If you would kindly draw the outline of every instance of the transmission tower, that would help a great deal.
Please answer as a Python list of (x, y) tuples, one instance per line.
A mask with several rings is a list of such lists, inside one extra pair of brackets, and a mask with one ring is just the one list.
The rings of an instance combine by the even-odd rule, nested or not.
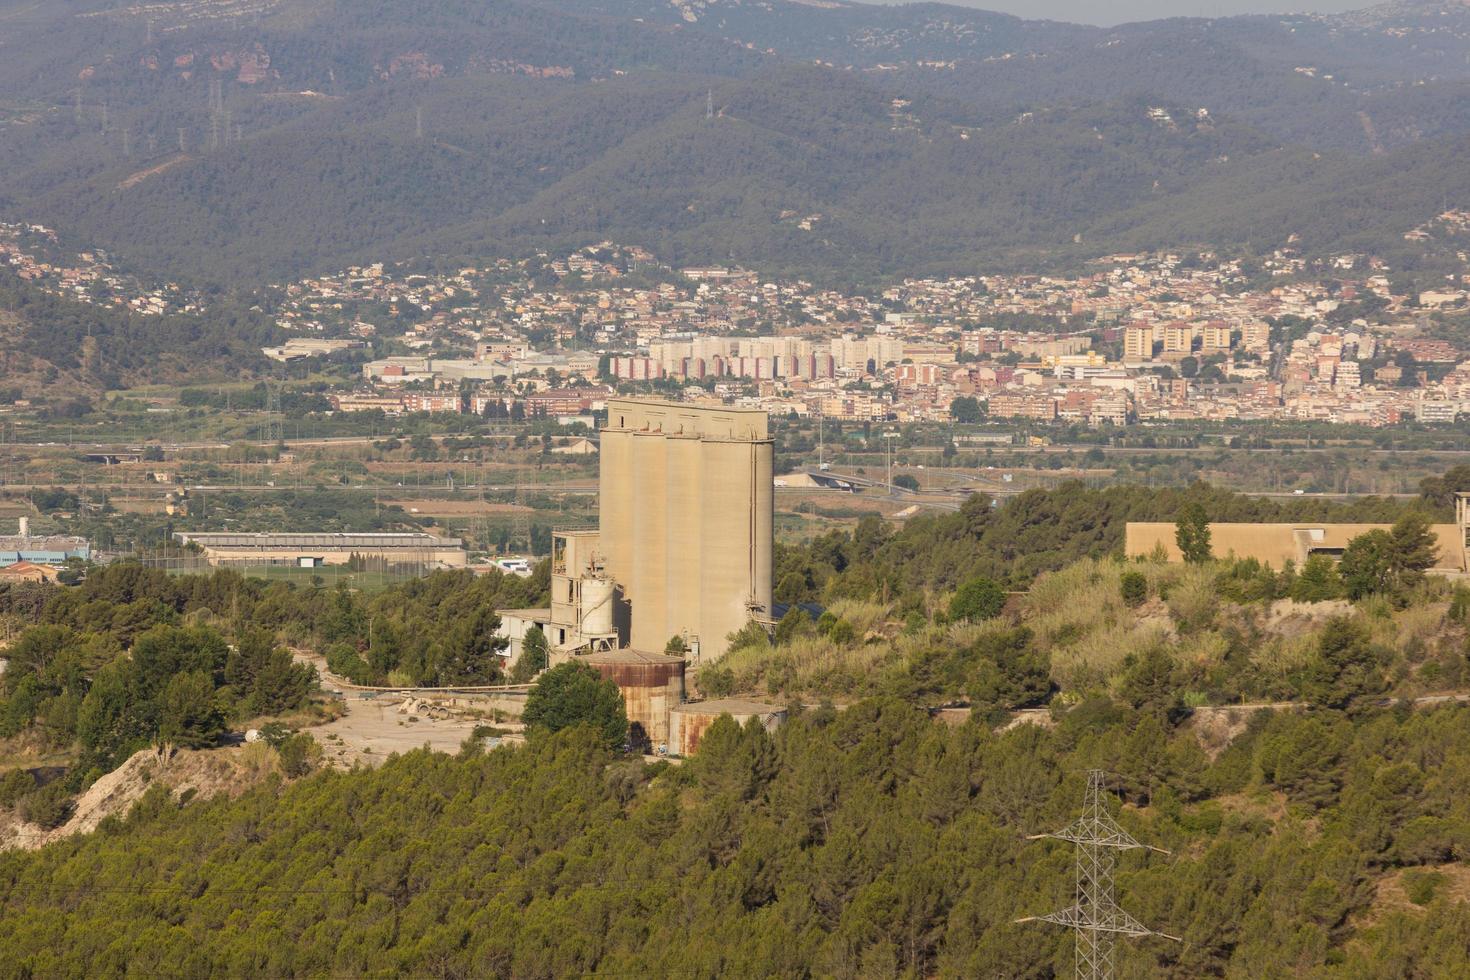
[(1027, 839), (1052, 839), (1068, 841), (1075, 845), (1075, 878), (1076, 904), (1048, 915), (1022, 918), (1018, 922), (1046, 921), (1067, 927), (1075, 931), (1075, 976), (1080, 980), (1111, 980), (1115, 975), (1115, 949), (1117, 936), (1140, 937), (1157, 935), (1177, 942), (1179, 938), (1150, 930), (1116, 904), (1114, 888), (1114, 871), (1117, 851), (1145, 849), (1168, 854), (1164, 850), (1139, 843), (1116, 823), (1107, 809), (1103, 770), (1089, 770), (1082, 816), (1076, 822), (1056, 833), (1033, 835)]
[(714, 119), (714, 107), (712, 93), (712, 89), (707, 91), (706, 114), (706, 119)]
[(267, 399), (266, 410), (266, 425), (265, 440), (273, 444), (280, 444), (284, 439), (284, 423), (281, 406), (281, 393), (280, 386), (267, 379), (266, 384)]

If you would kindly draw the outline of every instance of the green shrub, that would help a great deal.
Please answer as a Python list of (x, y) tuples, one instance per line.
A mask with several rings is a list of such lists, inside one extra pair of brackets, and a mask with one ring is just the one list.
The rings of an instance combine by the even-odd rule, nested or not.
[(321, 748), (310, 734), (298, 733), (280, 743), (277, 747), (283, 772), (289, 777), (297, 778), (308, 774), (314, 770), (321, 755)]
[(1120, 588), (1122, 599), (1127, 606), (1134, 608), (1141, 606), (1148, 599), (1148, 583), (1147, 576), (1141, 572), (1130, 570), (1122, 573), (1120, 580)]
[(996, 617), (1003, 611), (1006, 600), (1006, 594), (999, 584), (993, 580), (985, 577), (975, 577), (962, 584), (956, 592), (949, 605), (949, 616), (954, 621), (979, 621)]
[(726, 697), (734, 691), (734, 675), (730, 668), (712, 666), (702, 669), (697, 676), (699, 689), (708, 697), (713, 698)]
[(15, 769), (0, 777), (0, 806), (13, 807), (24, 797), (35, 789), (36, 783), (34, 776), (29, 771), (22, 769)]
[(1420, 868), (1415, 868), (1404, 871), (1402, 882), (1406, 895), (1413, 904), (1420, 906), (1428, 905), (1444, 882), (1446, 878), (1441, 872)]
[(355, 684), (367, 686), (375, 684), (378, 679), (377, 675), (363, 659), (355, 648), (345, 643), (339, 643), (328, 649), (326, 657), (328, 669), (334, 673), (345, 678)]
[(73, 802), (63, 782), (56, 781), (22, 798), (19, 804), (19, 812), (22, 819), (45, 829), (52, 829), (61, 825), (69, 818), (74, 808)]
[(551, 669), (540, 676), (529, 693), (522, 718), (527, 728), (554, 731), (585, 724), (596, 730), (609, 747), (620, 747), (628, 736), (629, 725), (622, 696), (615, 682), (602, 678), (594, 668), (582, 661), (569, 661)]
[(838, 619), (833, 624), (827, 635), (832, 642), (840, 646), (851, 645), (856, 639), (856, 630), (852, 623), (845, 619)]

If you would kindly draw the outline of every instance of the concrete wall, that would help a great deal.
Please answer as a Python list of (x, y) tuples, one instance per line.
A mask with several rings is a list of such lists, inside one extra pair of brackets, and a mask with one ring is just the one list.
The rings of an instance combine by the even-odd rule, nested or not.
[[(1296, 523), (1210, 523), (1211, 549), (1215, 557), (1253, 558), (1278, 570), (1289, 560), (1300, 567), (1312, 552), (1340, 553), (1353, 538), (1375, 529), (1390, 530), (1391, 524), (1335, 524), (1300, 522)], [(1176, 525), (1171, 522), (1129, 522), (1125, 532), (1125, 554), (1129, 557), (1148, 557), (1161, 545), (1169, 561), (1183, 561), (1176, 540)], [(1458, 524), (1431, 525), (1438, 544), (1437, 570), (1463, 571), (1465, 566), (1462, 531)]]
[(633, 443), (633, 550), (629, 580), (625, 579), (632, 612), (630, 646), (641, 650), (662, 651), (671, 634), (669, 627), (670, 612), (666, 595), (668, 542), (668, 438), (656, 429), (635, 432)]
[(610, 399), (608, 428), (602, 432), (600, 471), (601, 546), (610, 575), (620, 585), (620, 615), (629, 624), (625, 643), (637, 649), (661, 650), (673, 635), (683, 635), (698, 641), (701, 657), (719, 656), (726, 649), (726, 637), (749, 622), (753, 605), (758, 615), (769, 616), (772, 601), (773, 519), (773, 452), (765, 412), (623, 399)]
[(601, 432), (599, 466), (599, 541), (607, 572), (619, 585), (619, 608), (615, 618), (622, 643), (627, 643), (631, 632), (630, 615), (626, 592), (632, 580), (632, 558), (634, 547), (633, 430), (614, 428), (616, 417), (611, 417), (607, 428)]
[(666, 439), (668, 459), (666, 491), (668, 545), (665, 550), (665, 597), (670, 611), (665, 624), (671, 631), (663, 640), (684, 629), (687, 617), (680, 614), (680, 610), (703, 612), (702, 568), (705, 558), (703, 515), (708, 480), (714, 478), (704, 467), (704, 443), (695, 436), (676, 436)]

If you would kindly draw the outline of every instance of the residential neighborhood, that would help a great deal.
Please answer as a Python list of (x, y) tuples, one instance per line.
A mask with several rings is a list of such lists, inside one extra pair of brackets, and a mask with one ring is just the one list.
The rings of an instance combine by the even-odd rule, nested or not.
[[(1393, 271), (1374, 256), (1351, 254), (1311, 262), (1285, 247), (1258, 261), (1171, 253), (1119, 254), (1096, 260), (1083, 275), (1003, 274), (911, 279), (868, 290), (845, 291), (722, 265), (672, 269), (643, 248), (606, 242), (557, 257), (542, 254), (446, 271), (377, 263), (268, 288), (259, 298), (287, 339), (261, 353), (282, 364), (343, 355), (358, 365), (356, 381), (330, 393), (337, 412), (443, 413), (588, 422), (612, 394), (646, 392), (697, 401), (715, 399), (780, 415), (864, 422), (971, 422), (986, 419), (1109, 426), (1186, 421), (1313, 421), (1370, 426), (1451, 423), (1470, 410), (1470, 355), (1438, 328), (1444, 315), (1465, 309), (1470, 271), (1462, 271), (1436, 290), (1396, 291)], [(24, 277), (53, 292), (149, 314), (209, 315), (202, 300), (168, 284), (144, 284), (114, 271), (99, 252), (64, 261), (53, 232), (38, 225), (0, 225), (0, 255)], [(1413, 243), (1462, 234), (1470, 216), (1453, 210), (1404, 237)]]

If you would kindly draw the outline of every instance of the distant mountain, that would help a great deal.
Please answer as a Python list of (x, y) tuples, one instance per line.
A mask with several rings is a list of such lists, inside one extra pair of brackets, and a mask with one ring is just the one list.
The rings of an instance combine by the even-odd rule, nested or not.
[(614, 238), (649, 246), (674, 261), (731, 260), (829, 275), (858, 276), (1083, 257), (1113, 246), (1279, 241), (1296, 232), (1324, 249), (1343, 239), (1391, 242), (1464, 186), (1455, 158), (1470, 131), (1470, 5), (1399, 4), (1348, 15), (1169, 20), (1110, 29), (1041, 22), (950, 6), (754, 0), (200, 0), (126, 8), (101, 0), (0, 1), (0, 212), (55, 224), (76, 240), (105, 246), (133, 265), (225, 284), (291, 277), (365, 258), (476, 254)]

